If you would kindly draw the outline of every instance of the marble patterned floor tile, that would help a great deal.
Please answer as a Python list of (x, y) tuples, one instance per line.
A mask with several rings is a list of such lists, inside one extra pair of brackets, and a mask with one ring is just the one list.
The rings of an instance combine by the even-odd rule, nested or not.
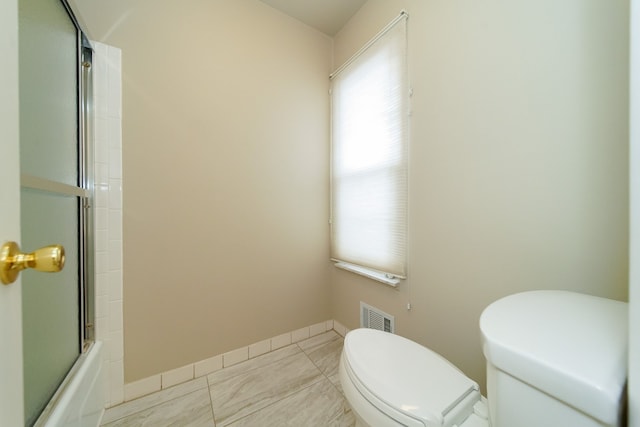
[(206, 388), (190, 393), (153, 407), (144, 410), (103, 425), (106, 427), (140, 427), (144, 426), (155, 427), (167, 427), (171, 426), (180, 427), (186, 426), (195, 427), (215, 427), (209, 394)]
[(333, 384), (340, 393), (344, 395), (344, 390), (343, 392), (342, 386), (340, 382), (339, 375), (337, 372), (335, 375), (332, 375), (328, 377), (329, 381)]
[(226, 380), (237, 375), (245, 373), (248, 371), (256, 369), (266, 368), (273, 363), (296, 354), (302, 354), (300, 349), (297, 345), (293, 344), (272, 352), (259, 356), (229, 367), (219, 370), (208, 375), (207, 377), (209, 385)]
[(312, 385), (247, 416), (229, 425), (229, 427), (266, 427), (287, 426), (324, 427), (328, 426), (343, 427), (355, 426), (355, 419), (343, 397), (329, 381), (325, 379)]
[(102, 420), (103, 425), (116, 420), (161, 404), (200, 389), (206, 389), (208, 385), (206, 378), (202, 377), (154, 393), (119, 405), (106, 410)]
[(307, 351), (332, 341), (337, 338), (343, 338), (334, 331), (332, 330), (312, 337), (297, 343), (300, 348), (304, 351), (307, 352)]
[(269, 365), (269, 369), (252, 370), (218, 382), (210, 383), (210, 393), (216, 425), (222, 427), (291, 395), (315, 383), (325, 379), (323, 375), (304, 353), (300, 352)]
[(333, 331), (330, 333), (324, 334), (311, 338), (304, 343), (300, 347), (316, 366), (328, 377), (337, 375), (339, 366), (339, 362), (343, 346), (343, 338)]
[(125, 426), (233, 426), (314, 426), (349, 427), (354, 426), (354, 416), (343, 397), (338, 375), (339, 360), (344, 339), (333, 330), (310, 338), (188, 382), (142, 397), (107, 410), (102, 421), (104, 427)]

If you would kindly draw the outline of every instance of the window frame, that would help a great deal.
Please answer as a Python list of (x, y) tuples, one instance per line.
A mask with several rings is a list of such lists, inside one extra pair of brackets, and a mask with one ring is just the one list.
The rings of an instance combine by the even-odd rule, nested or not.
[[(330, 205), (330, 222), (331, 258), (336, 267), (357, 273), (392, 286), (397, 286), (401, 279), (406, 279), (407, 261), (408, 195), (408, 172), (410, 93), (410, 87), (408, 75), (408, 15), (406, 11), (401, 11), (400, 15), (383, 28), (378, 34), (361, 48), (356, 54), (330, 75), (331, 83), (330, 97), (331, 136)], [(399, 101), (387, 116), (387, 120), (396, 120), (399, 124), (394, 125), (399, 129), (399, 140), (398, 147), (402, 152), (399, 157), (399, 162), (384, 164), (384, 173), (398, 167), (400, 172), (393, 177), (399, 177), (400, 183), (394, 182), (394, 188), (400, 196), (400, 202), (393, 206), (395, 218), (393, 234), (396, 239), (393, 248), (393, 257), (386, 253), (386, 258), (394, 258), (392, 262), (377, 263), (344, 253), (344, 249), (340, 249), (337, 235), (340, 231), (340, 218), (336, 216), (337, 179), (336, 174), (336, 143), (336, 122), (341, 121), (335, 118), (337, 108), (334, 90), (336, 78), (342, 79), (362, 65), (361, 61), (365, 53), (375, 54), (380, 47), (379, 43), (397, 43), (381, 46), (387, 49), (398, 49), (400, 53), (395, 58), (398, 62), (388, 68), (397, 72)], [(390, 41), (384, 37), (393, 30), (398, 33)], [(375, 174), (372, 167), (369, 174)]]

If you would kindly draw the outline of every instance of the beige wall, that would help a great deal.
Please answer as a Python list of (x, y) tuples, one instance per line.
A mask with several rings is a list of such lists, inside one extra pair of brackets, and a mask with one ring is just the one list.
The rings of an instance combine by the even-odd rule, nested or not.
[(331, 39), (254, 0), (160, 1), (145, 0), (132, 3), (96, 4), (82, 18), (91, 23), (92, 37), (122, 49), (123, 79), (123, 178), (125, 382), (130, 382), (232, 350), (295, 329), (329, 319), (327, 218), (328, 206), (328, 76), (331, 66)]
[(331, 40), (253, 0), (123, 1), (86, 0), (88, 13), (81, 15), (93, 38), (123, 49), (124, 279), (125, 365), (127, 383), (329, 318), (357, 328), (359, 301), (363, 300), (396, 316), (398, 332), (438, 351), (483, 385), (484, 365), (477, 319), (485, 306), (501, 296), (527, 289), (568, 289), (625, 300), (627, 296), (627, 92), (628, 3), (591, 0), (517, 2), (426, 0), (370, 0), (334, 40), (333, 64), (340, 65), (404, 7), (410, 14), (410, 71), (414, 89), (411, 151), (409, 279), (394, 289), (327, 265), (327, 148), (328, 134), (327, 75), (331, 67)]
[(370, 0), (334, 40), (334, 64), (341, 64), (403, 8), (409, 12), (410, 75), (414, 91), (410, 154), (409, 278), (396, 290), (336, 269), (332, 271), (332, 315), (350, 328), (359, 326), (358, 307), (360, 299), (396, 316), (397, 331), (439, 352), (473, 378), (484, 385), (484, 363), (477, 320), (485, 306), (504, 295), (531, 289), (567, 289), (624, 300), (627, 296), (628, 201), (627, 197), (628, 1), (603, 2), (598, 0), (528, 1)]

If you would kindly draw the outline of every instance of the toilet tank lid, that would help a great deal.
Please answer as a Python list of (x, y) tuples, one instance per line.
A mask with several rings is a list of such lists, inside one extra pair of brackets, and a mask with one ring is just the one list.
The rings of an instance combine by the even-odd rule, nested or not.
[(382, 403), (407, 416), (418, 420), (428, 426), (443, 424), (445, 417), (467, 398), (475, 393), (479, 396), (478, 385), (447, 360), (426, 347), (398, 335), (377, 330), (363, 328), (350, 331), (346, 336), (343, 349), (344, 355), (359, 383), (363, 386)]
[(628, 323), (628, 303), (565, 291), (531, 291), (508, 296), (493, 303), (486, 308), (480, 318), (484, 354), (490, 364), (607, 424), (615, 424), (620, 416), (620, 408), (627, 375)]

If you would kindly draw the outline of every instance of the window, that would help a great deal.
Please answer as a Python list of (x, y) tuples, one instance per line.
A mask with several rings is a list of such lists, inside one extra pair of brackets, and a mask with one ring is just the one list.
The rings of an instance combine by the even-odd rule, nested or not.
[(407, 179), (409, 91), (407, 73), (407, 14), (403, 12), (348, 62), (331, 75), (332, 136), (331, 175), (331, 257), (339, 266), (393, 285), (406, 276)]

